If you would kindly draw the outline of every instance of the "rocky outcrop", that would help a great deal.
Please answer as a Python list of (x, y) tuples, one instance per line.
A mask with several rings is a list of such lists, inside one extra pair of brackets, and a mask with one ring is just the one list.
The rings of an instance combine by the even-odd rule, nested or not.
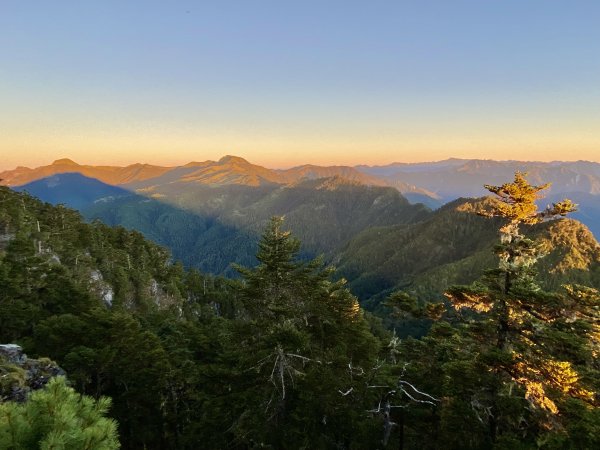
[(104, 280), (102, 273), (98, 270), (93, 270), (90, 274), (90, 284), (92, 288), (103, 301), (108, 308), (112, 307), (114, 296), (114, 291), (110, 285), (106, 282)]
[(13, 344), (0, 345), (0, 402), (11, 401), (22, 402), (26, 400), (29, 392), (42, 388), (46, 385), (51, 378), (65, 375), (65, 371), (52, 361), (46, 358), (34, 359), (29, 359), (20, 346)]

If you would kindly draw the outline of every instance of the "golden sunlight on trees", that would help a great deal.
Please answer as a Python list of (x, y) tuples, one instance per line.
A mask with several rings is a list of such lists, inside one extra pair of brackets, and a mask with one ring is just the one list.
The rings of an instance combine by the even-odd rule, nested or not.
[(496, 216), (508, 219), (510, 224), (533, 224), (559, 216), (564, 216), (569, 213), (575, 211), (577, 206), (567, 199), (555, 204), (543, 211), (539, 212), (535, 202), (542, 197), (541, 192), (550, 187), (550, 183), (538, 186), (531, 185), (525, 178), (527, 174), (516, 171), (513, 183), (506, 183), (500, 186), (484, 185), (487, 190), (496, 195), (496, 204), (495, 208), (485, 214), (491, 217)]
[[(520, 233), (520, 226), (528, 226), (561, 217), (575, 210), (576, 205), (566, 199), (539, 212), (535, 202), (549, 185), (533, 186), (525, 179), (526, 175), (517, 171), (513, 182), (497, 186), (484, 186), (497, 197), (491, 209), (480, 212), (483, 216), (503, 218), (506, 222), (500, 229), (500, 243), (494, 249), (499, 258), (499, 267), (486, 271), (482, 280), (469, 286), (456, 286), (448, 289), (445, 295), (456, 310), (471, 310), (478, 320), (467, 320), (466, 330), (480, 343), (479, 358), (493, 375), (493, 382), (483, 390), (477, 403), (486, 405), (490, 437), (493, 443), (507, 427), (509, 411), (506, 398), (523, 396), (539, 419), (540, 426), (555, 430), (562, 430), (560, 407), (569, 398), (576, 399), (588, 405), (596, 405), (594, 395), (581, 374), (594, 361), (591, 353), (598, 324), (598, 292), (588, 292), (588, 301), (577, 301), (575, 297), (582, 287), (570, 287), (563, 292), (545, 292), (536, 284), (534, 265), (543, 255), (538, 245)], [(522, 421), (528, 416), (523, 412)]]

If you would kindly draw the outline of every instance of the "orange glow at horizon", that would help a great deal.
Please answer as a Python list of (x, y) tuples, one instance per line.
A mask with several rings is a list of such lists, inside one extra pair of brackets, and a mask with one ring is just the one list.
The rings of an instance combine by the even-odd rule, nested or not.
[(87, 165), (126, 165), (137, 163), (173, 166), (195, 161), (214, 160), (231, 153), (268, 168), (284, 168), (304, 164), (327, 165), (383, 165), (395, 162), (423, 162), (452, 158), (535, 161), (588, 160), (600, 162), (600, 27), (596, 26), (600, 6), (591, 3), (578, 9), (564, 1), (542, 7), (512, 0), (477, 6), (438, 1), (434, 7), (426, 2), (387, 2), (383, 9), (364, 2), (340, 12), (338, 6), (324, 2), (278, 2), (278, 7), (239, 1), (235, 8), (216, 4), (191, 14), (170, 2), (41, 2), (33, 9), (24, 2), (8, 2), (2, 13), (4, 34), (10, 38), (0, 48), (4, 64), (0, 76), (0, 170), (40, 166), (65, 157)]
[(535, 161), (563, 161), (584, 160), (600, 162), (600, 138), (595, 139), (591, 136), (576, 138), (563, 136), (532, 139), (524, 139), (518, 136), (496, 139), (481, 137), (474, 139), (455, 137), (438, 138), (376, 139), (345, 139), (317, 140), (293, 138), (288, 139), (204, 139), (142, 136), (135, 139), (116, 139), (111, 142), (105, 139), (72, 139), (49, 138), (37, 143), (32, 139), (4, 139), (0, 144), (0, 170), (10, 170), (18, 166), (35, 167), (46, 165), (57, 159), (68, 158), (82, 165), (102, 165), (123, 166), (138, 163), (166, 166), (178, 166), (193, 161), (217, 160), (228, 154), (242, 157), (255, 164), (271, 168), (286, 168), (307, 164), (326, 166), (337, 165), (384, 165), (396, 162), (409, 163), (435, 161), (451, 158)]
[(336, 149), (336, 144), (313, 146), (299, 144), (286, 146), (276, 143), (261, 146), (261, 150), (248, 149), (246, 145), (216, 145), (212, 146), (200, 145), (189, 148), (180, 147), (173, 150), (148, 147), (138, 150), (129, 145), (119, 145), (113, 148), (97, 143), (88, 142), (85, 146), (88, 150), (84, 151), (71, 149), (83, 147), (80, 145), (75, 146), (61, 145), (41, 150), (28, 151), (27, 146), (12, 145), (11, 149), (1, 148), (0, 153), (4, 156), (0, 162), (0, 170), (10, 170), (20, 166), (33, 168), (50, 164), (57, 159), (68, 158), (81, 165), (106, 166), (125, 166), (138, 163), (169, 167), (179, 166), (195, 161), (217, 160), (226, 155), (233, 155), (241, 157), (254, 164), (275, 169), (283, 169), (306, 164), (326, 166), (384, 165), (394, 163), (412, 163), (438, 161), (450, 158), (531, 161), (575, 161), (580, 160), (600, 162), (600, 145), (591, 142), (589, 146), (580, 145), (575, 149), (566, 142), (561, 145), (555, 142), (553, 152), (541, 143), (537, 145), (524, 145), (509, 151), (500, 144), (487, 143), (485, 152), (479, 150), (483, 145), (462, 145), (450, 146), (455, 150), (447, 150), (437, 145), (402, 143), (386, 145), (360, 146), (342, 142)]

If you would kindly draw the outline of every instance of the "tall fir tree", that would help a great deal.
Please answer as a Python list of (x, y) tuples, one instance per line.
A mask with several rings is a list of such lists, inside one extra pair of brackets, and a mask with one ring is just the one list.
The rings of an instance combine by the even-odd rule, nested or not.
[(542, 435), (565, 432), (566, 414), (559, 414), (560, 405), (575, 398), (584, 409), (592, 410), (598, 405), (590, 381), (581, 374), (593, 364), (592, 348), (598, 325), (598, 293), (586, 290), (588, 297), (584, 299), (581, 287), (571, 287), (563, 292), (545, 292), (535, 283), (535, 263), (543, 255), (536, 243), (521, 234), (520, 226), (532, 225), (564, 216), (576, 209), (568, 199), (539, 212), (536, 204), (541, 192), (550, 185), (534, 186), (528, 183), (524, 174), (517, 172), (513, 182), (497, 186), (484, 186), (497, 197), (493, 208), (480, 213), (485, 216), (502, 218), (506, 222), (500, 229), (500, 241), (495, 250), (499, 258), (499, 267), (485, 272), (484, 278), (470, 286), (456, 286), (447, 290), (446, 296), (456, 311), (469, 310), (474, 313), (462, 313), (466, 333), (475, 344), (476, 366), (481, 375), (482, 389), (471, 393), (471, 405), (481, 423), (487, 423), (489, 442), (493, 445), (510, 445), (511, 440), (540, 440)]
[(373, 365), (379, 349), (379, 342), (372, 334), (355, 297), (344, 287), (344, 280), (330, 281), (333, 269), (324, 267), (320, 259), (303, 261), (298, 258), (300, 243), (289, 232), (283, 230), (283, 218), (273, 217), (267, 227), (259, 244), (257, 255), (259, 263), (255, 268), (236, 267), (242, 276), (238, 291), (241, 305), (237, 320), (231, 323), (228, 348), (223, 356), (225, 365), (222, 369), (223, 392), (208, 406), (217, 415), (222, 410), (219, 427), (225, 426), (224, 438), (234, 447), (270, 445), (276, 448), (324, 448), (349, 447), (351, 442), (364, 442), (372, 424), (359, 427), (354, 415), (365, 415), (366, 407), (356, 405), (352, 396), (345, 397), (340, 393), (347, 391), (352, 384), (350, 371)]

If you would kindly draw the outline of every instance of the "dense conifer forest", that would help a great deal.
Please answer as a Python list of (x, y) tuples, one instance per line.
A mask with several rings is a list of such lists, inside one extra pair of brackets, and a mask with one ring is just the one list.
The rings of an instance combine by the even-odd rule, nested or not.
[[(445, 299), (428, 299), (409, 290), (396, 290), (383, 301), (385, 318), (366, 312), (334, 269), (319, 259), (301, 258), (301, 243), (289, 232), (282, 217), (273, 217), (266, 225), (256, 251), (256, 266), (234, 266), (240, 277), (233, 279), (211, 276), (172, 261), (168, 252), (136, 232), (95, 222), (85, 224), (78, 212), (0, 187), (0, 344), (18, 344), (28, 356), (58, 370), (33, 387), (22, 400), (12, 394), (29, 386), (30, 372), (19, 358), (0, 357), (0, 448), (179, 449), (387, 449), (522, 449), (600, 448), (600, 364), (600, 292), (580, 284), (552, 286), (539, 284), (536, 269), (543, 261), (544, 245), (535, 235), (525, 237), (524, 227), (566, 215), (575, 208), (565, 201), (539, 212), (534, 203), (544, 186), (533, 186), (518, 172), (513, 183), (487, 187), (495, 198), (471, 211), (485, 216), (499, 239), (491, 253), (494, 268), (481, 271), (480, 279), (473, 284), (445, 287)], [(417, 322), (423, 325), (416, 333), (387, 326)]]

